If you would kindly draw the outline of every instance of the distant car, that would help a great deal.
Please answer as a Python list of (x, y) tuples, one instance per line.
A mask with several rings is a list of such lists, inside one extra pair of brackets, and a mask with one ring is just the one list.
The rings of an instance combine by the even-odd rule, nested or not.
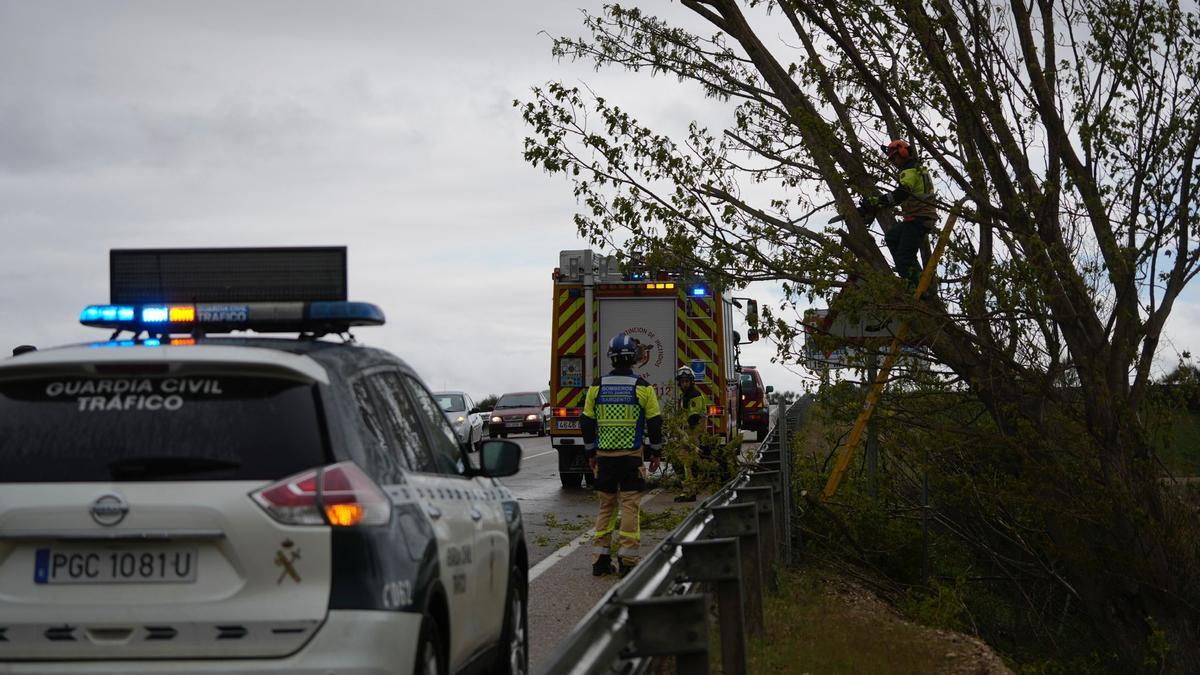
[(492, 410), (486, 410), (480, 409), (477, 416), (480, 421), (481, 425), (481, 431), (487, 429), (489, 425), (490, 420), (492, 416)]
[(506, 393), (498, 399), (493, 409), (488, 428), (490, 438), (504, 438), (510, 433), (527, 433), (546, 436), (550, 415), (549, 404), (545, 396), (539, 391)]
[(739, 376), (739, 396), (738, 425), (739, 429), (750, 430), (756, 432), (756, 439), (760, 441), (764, 439), (769, 428), (769, 410), (766, 403), (766, 394), (773, 392), (774, 388), (770, 386), (764, 387), (760, 375), (754, 366), (742, 366)]
[(483, 422), (479, 414), (479, 410), (469, 395), (461, 391), (442, 391), (434, 393), (434, 397), (450, 423), (460, 444), (466, 447), (469, 451), (477, 449), (483, 435)]

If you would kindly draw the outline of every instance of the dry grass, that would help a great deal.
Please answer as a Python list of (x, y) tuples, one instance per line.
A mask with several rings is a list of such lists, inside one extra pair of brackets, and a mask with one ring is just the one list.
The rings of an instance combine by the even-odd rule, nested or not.
[(796, 673), (911, 674), (944, 673), (971, 675), (1012, 673), (999, 658), (979, 640), (962, 634), (915, 625), (904, 620), (890, 607), (865, 590), (846, 581), (804, 570), (790, 570), (780, 574), (780, 596), (765, 598), (766, 638), (751, 641), (749, 667), (750, 673)]

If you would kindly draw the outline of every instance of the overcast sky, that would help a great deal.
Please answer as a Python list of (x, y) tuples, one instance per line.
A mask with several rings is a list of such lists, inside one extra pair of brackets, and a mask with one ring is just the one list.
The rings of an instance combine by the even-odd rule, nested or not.
[[(108, 301), (107, 251), (116, 247), (348, 245), (351, 298), (378, 303), (388, 315), (387, 327), (359, 329), (359, 340), (392, 350), (413, 364), (433, 388), (461, 388), (478, 395), (545, 387), (549, 376), (550, 276), (561, 249), (584, 248), (570, 220), (577, 209), (568, 183), (535, 170), (520, 157), (526, 130), (511, 103), (550, 78), (586, 83), (653, 126), (668, 130), (714, 114), (715, 106), (694, 92), (670, 81), (554, 61), (548, 34), (579, 34), (582, 6), (596, 10), (602, 2), (577, 0), (440, 2), (85, 1), (0, 1), (0, 280), (0, 349), (26, 343), (45, 346), (107, 337), (77, 323), (83, 306)], [(767, 363), (774, 349), (763, 343), (747, 348), (742, 362), (760, 365), (777, 389), (801, 389), (801, 376)], [(1189, 348), (1200, 319), (1194, 303), (1178, 306), (1167, 350)], [(765, 301), (778, 291), (765, 285), (752, 290)]]

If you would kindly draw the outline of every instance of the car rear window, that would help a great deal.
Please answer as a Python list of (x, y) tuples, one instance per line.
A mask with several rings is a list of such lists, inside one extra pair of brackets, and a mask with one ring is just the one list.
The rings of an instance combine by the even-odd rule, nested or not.
[(275, 480), (327, 462), (328, 455), (317, 411), (314, 385), (258, 376), (188, 374), (184, 376), (61, 376), (0, 382), (0, 483), (168, 480)]

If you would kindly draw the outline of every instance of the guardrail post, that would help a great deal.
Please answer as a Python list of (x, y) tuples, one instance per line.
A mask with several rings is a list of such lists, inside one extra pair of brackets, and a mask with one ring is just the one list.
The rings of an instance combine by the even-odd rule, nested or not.
[(723, 673), (727, 675), (747, 675), (746, 652), (746, 638), (744, 630), (739, 541), (733, 537), (700, 541), (684, 542), (680, 546), (683, 575), (688, 581), (714, 583), (716, 587)]
[(744, 598), (744, 613), (748, 634), (758, 637), (765, 634), (763, 607), (763, 540), (760, 534), (757, 506), (753, 504), (734, 504), (712, 508), (713, 521), (708, 533), (711, 538), (724, 538), (735, 537), (739, 540), (740, 568)]
[(781, 401), (779, 405), (779, 411), (777, 415), (776, 433), (780, 439), (780, 457), (782, 473), (781, 480), (783, 491), (783, 513), (780, 519), (784, 535), (783, 546), (783, 558), (785, 565), (790, 565), (792, 560), (792, 531), (791, 524), (793, 503), (792, 505), (791, 460), (791, 452), (788, 421), (786, 404)]
[(766, 588), (772, 592), (777, 592), (777, 581), (775, 573), (775, 567), (777, 546), (774, 519), (774, 489), (770, 485), (762, 486), (753, 486), (753, 479), (756, 474), (750, 474), (752, 481), (752, 487), (741, 488), (737, 490), (736, 502), (747, 504), (751, 503), (755, 504), (758, 518), (759, 539), (761, 543), (761, 562)]
[(753, 487), (768, 486), (772, 488), (774, 525), (776, 553), (776, 558), (782, 558), (785, 535), (783, 527), (783, 517), (785, 508), (784, 491), (784, 486), (782, 482), (782, 472), (777, 470), (763, 470), (749, 474), (749, 485)]
[(700, 594), (657, 597), (623, 602), (628, 611), (630, 644), (623, 655), (630, 657), (647, 657), (676, 656), (676, 672), (706, 675), (710, 672), (708, 620), (705, 595)]

